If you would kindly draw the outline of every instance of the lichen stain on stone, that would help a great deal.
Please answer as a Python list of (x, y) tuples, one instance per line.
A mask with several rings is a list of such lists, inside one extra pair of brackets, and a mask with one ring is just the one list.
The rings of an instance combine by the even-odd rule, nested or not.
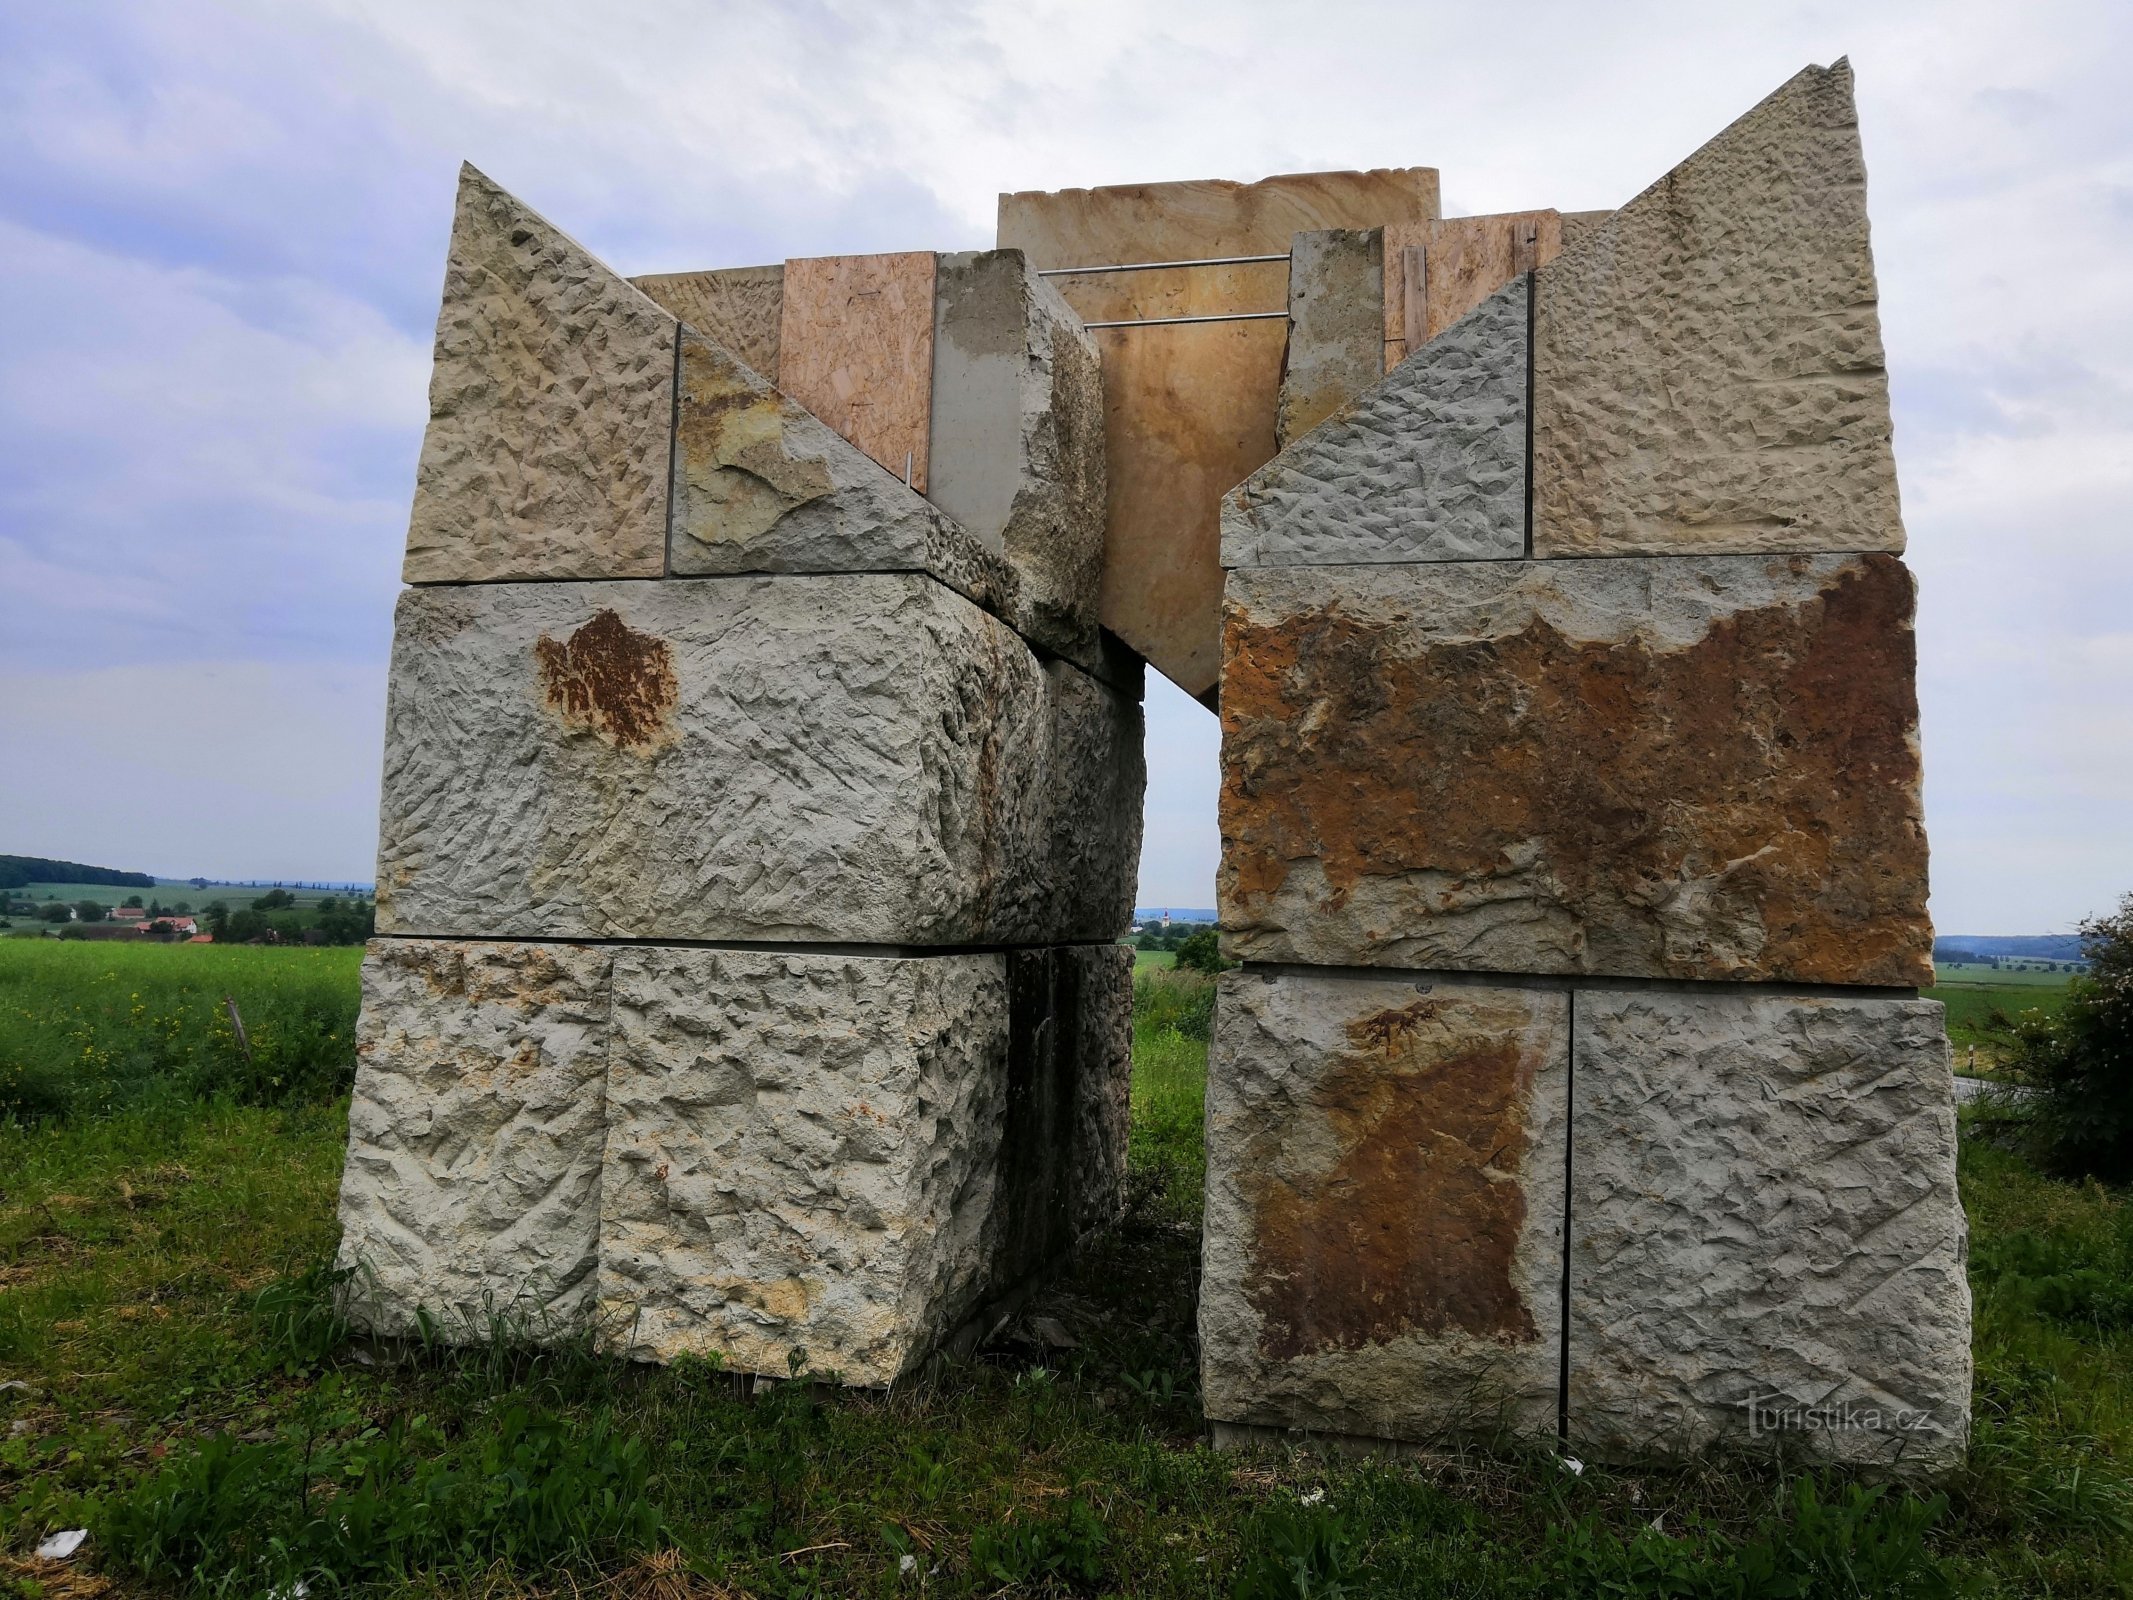
[(663, 639), (630, 629), (613, 609), (603, 609), (561, 643), (544, 634), (535, 641), (535, 656), (547, 704), (570, 726), (593, 732), (619, 748), (639, 754), (652, 754), (677, 738), (669, 717), (678, 700), (678, 682), (670, 647)]
[(1290, 1137), (1249, 1153), (1242, 1186), (1254, 1216), (1244, 1294), (1262, 1318), (1260, 1347), (1273, 1360), (1386, 1344), (1402, 1336), (1458, 1334), (1510, 1344), (1532, 1343), (1539, 1334), (1513, 1273), (1526, 1219), (1526, 1198), (1518, 1178), (1530, 1081), (1518, 1035), (1446, 1040), (1437, 1002), (1423, 1001), (1356, 1020), (1346, 1028), (1352, 1049), (1308, 1093), (1309, 1104), (1339, 1154), (1322, 1171), (1297, 1172), (1293, 1153), (1313, 1142)]
[[(1635, 635), (1605, 642), (1572, 639), (1537, 617), (1517, 633), (1429, 645), (1400, 622), (1355, 616), (1337, 604), (1270, 624), (1230, 608), (1223, 684), (1225, 868), (1247, 917), (1281, 891), (1297, 863), (1318, 863), (1329, 909), (1338, 909), (1363, 879), (1434, 872), (1488, 881), (1531, 845), (1563, 905), (1593, 930), (1644, 923), (1674, 976), (1748, 976), (1774, 969), (1803, 980), (1903, 984), (1930, 981), (1929, 932), (1916, 911), (1926, 849), (1919, 809), (1911, 580), (1893, 557), (1865, 556), (1804, 603), (1727, 614), (1690, 647), (1664, 650)], [(1696, 945), (1677, 903), (1718, 924), (1766, 928), (1755, 949)]]

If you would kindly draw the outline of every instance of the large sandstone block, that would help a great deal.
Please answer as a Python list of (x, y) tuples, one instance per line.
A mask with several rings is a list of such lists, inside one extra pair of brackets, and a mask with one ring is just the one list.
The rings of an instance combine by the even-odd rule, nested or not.
[(1576, 995), (1570, 1264), (1569, 1423), (1573, 1447), (1629, 1456), (1785, 1444), (1838, 1460), (1933, 1472), (1959, 1465), (1967, 1431), (1971, 1370), (1964, 1220), (1956, 1189), (1956, 1130), (1948, 1047), (1939, 1003), (1897, 998), (1804, 998), (1736, 993), (1630, 993), (1582, 990)]
[(1526, 972), (1916, 986), (1932, 982), (1913, 678), (1912, 579), (1895, 557), (1836, 555), (1438, 564), (1238, 571), (1230, 575), (1218, 892), (1227, 950), (1247, 960)]
[[(1275, 422), (1285, 343), (1285, 260), (1056, 277), (1062, 296), (1084, 323), (1131, 322), (1094, 330), (1102, 355), (1105, 396), (1107, 504), (1101, 621), (1189, 694), (1206, 697), (1220, 672), (1220, 506), (1223, 495), (1276, 454)], [(1438, 184), (1434, 168), (1281, 175), (1250, 184), (1214, 180), (1009, 194), (1000, 197), (997, 245), (1023, 251), (1031, 267), (1040, 270), (1287, 253), (1297, 232), (1365, 228), (1437, 214)], [(1272, 312), (1262, 320), (1183, 324), (1150, 319)]]
[(986, 1298), (1059, 1258), (1086, 1228), (1115, 1215), (1122, 1194), (1132, 953), (1116, 947), (904, 958), (639, 947), (616, 952), (600, 1270), (602, 1321), (638, 1357), (717, 1354), (732, 1368), (784, 1375), (793, 1356), (855, 1384), (887, 1384), (924, 1357)]
[(1809, 67), (1662, 179), (1594, 228), (1540, 274), (1535, 335), (1534, 552), (1543, 556), (1804, 550), (1900, 552), (1903, 541), (1851, 69)]
[(721, 575), (756, 572), (845, 573), (887, 571), (926, 571), (998, 616), (1013, 621), (1021, 607), (1019, 586), (1010, 567), (911, 488), (718, 345), (683, 331), (674, 455), (672, 570), (676, 575)]
[(340, 1198), (341, 1264), (360, 1270), (350, 1298), (353, 1314), (380, 1333), (413, 1333), (422, 1313), (445, 1335), (486, 1337), (496, 1317), (534, 1336), (575, 1331), (589, 1307), (597, 1252), (608, 1024), (608, 950), (558, 945), (379, 939), (365, 953), (348, 1152)]
[(1560, 993), (1408, 979), (1230, 973), (1222, 977), (1208, 1087), (1206, 1221), (1200, 1327), (1206, 1414), (1219, 1422), (1415, 1440), (1500, 1426), (1551, 1434), (1558, 1423), (1568, 1053), (1567, 998)]
[(1385, 274), (1382, 308), (1382, 333), (1385, 370), (1391, 369), (1468, 316), (1504, 286), (1552, 260), (1561, 251), (1564, 236), (1563, 219), (1555, 210), (1543, 210), (1393, 223), (1384, 230)]
[(1292, 240), (1288, 289), (1288, 331), (1276, 417), (1276, 444), (1283, 449), (1380, 381), (1384, 371), (1381, 309), (1384, 290), (1383, 229), (1342, 229), (1297, 233)]
[(669, 438), (674, 388), (676, 318), (469, 165), (463, 167), (436, 336), (429, 419), (420, 457), (403, 574), (409, 583), (658, 576), (665, 562)]
[(879, 574), (409, 590), (400, 600), (389, 697), (379, 876), (380, 925), (386, 932), (498, 937), (817, 941), (922, 945), (1050, 942), (1115, 937), (1129, 917), (1138, 845), (1140, 708), (1060, 662), (1044, 667), (1006, 626), (923, 575)]
[(1515, 558), (1525, 554), (1528, 281), (1521, 276), (1360, 394), (1353, 402), (1298, 439), (1226, 497), (1222, 513), (1222, 561), (1225, 568)]
[(782, 276), (778, 386), (902, 481), (926, 491), (935, 299), (935, 256), (928, 251), (787, 260)]
[(1097, 636), (1106, 497), (1103, 379), (1094, 340), (1050, 284), (1030, 271), (1019, 251), (1001, 250), (941, 256), (937, 265), (927, 496), (983, 544), (1008, 559), (1019, 579), (1018, 627), (1037, 643), (1092, 666), (1099, 663)]

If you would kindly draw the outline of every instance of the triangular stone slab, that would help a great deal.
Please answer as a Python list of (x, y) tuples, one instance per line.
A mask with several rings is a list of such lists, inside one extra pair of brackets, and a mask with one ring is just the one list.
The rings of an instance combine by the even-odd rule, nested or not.
[(403, 570), (408, 583), (660, 576), (664, 566), (677, 319), (469, 164), (462, 169), (436, 341), (427, 424)]
[(1812, 551), (1900, 553), (1903, 543), (1851, 69), (1809, 67), (1539, 272), (1534, 338), (1534, 554), (1548, 556)]

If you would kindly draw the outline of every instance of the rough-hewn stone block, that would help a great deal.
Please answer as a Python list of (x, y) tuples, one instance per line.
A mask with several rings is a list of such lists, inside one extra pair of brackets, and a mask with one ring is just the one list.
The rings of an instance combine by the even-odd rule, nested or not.
[(908, 944), (1030, 943), (1114, 937), (1129, 916), (1138, 844), (1139, 707), (1059, 662), (1044, 667), (1009, 628), (923, 575), (668, 580), (657, 584), (543, 584), (412, 590), (401, 597), (392, 668), (381, 823), (379, 906), (384, 931), (493, 937), (791, 940)]
[(1361, 394), (1352, 404), (1289, 446), (1224, 499), (1221, 558), (1225, 567), (1515, 558), (1524, 554), (1528, 308), (1527, 281), (1521, 276)]
[(1903, 543), (1851, 71), (1845, 62), (1804, 71), (1645, 192), (1600, 223), (1540, 274), (1535, 335), (1534, 551), (1541, 556), (1787, 550), (1900, 552)]
[(1892, 556), (1772, 556), (1263, 569), (1230, 574), (1218, 889), (1227, 950), (1243, 959), (1429, 968), (1914, 986), (1932, 982), (1913, 679), (1912, 579)]
[(1016, 569), (1019, 584), (1018, 627), (1034, 641), (1093, 667), (1101, 661), (1096, 642), (1105, 522), (1104, 406), (1102, 373), (1094, 341), (1053, 287), (1030, 271), (1018, 250), (942, 256), (937, 265), (928, 497)]
[(720, 1355), (730, 1367), (783, 1375), (794, 1355), (853, 1384), (885, 1384), (913, 1366), (985, 1298), (1057, 1259), (1086, 1228), (1115, 1216), (1123, 1192), (1131, 952), (1104, 947), (907, 958), (637, 947), (616, 952), (599, 1280), (603, 1324), (637, 1356)]
[(925, 571), (1012, 624), (1022, 605), (1013, 569), (930, 503), (719, 345), (683, 332), (674, 460), (672, 571), (679, 575), (720, 575), (753, 572)]
[(1382, 330), (1385, 369), (1389, 370), (1468, 316), (1505, 285), (1556, 258), (1564, 243), (1563, 219), (1553, 209), (1393, 223), (1384, 232), (1385, 263)]
[(1288, 290), (1289, 326), (1276, 418), (1276, 445), (1283, 449), (1380, 381), (1383, 375), (1382, 303), (1384, 290), (1383, 229), (1346, 229), (1301, 232), (1292, 240)]
[(437, 331), (428, 423), (420, 458), (403, 575), (410, 583), (655, 576), (664, 569), (676, 319), (470, 165), (462, 172)]
[(1967, 1427), (1971, 1373), (1964, 1221), (1955, 1184), (1956, 1128), (1942, 1006), (1913, 999), (1580, 991), (1575, 1000), (1568, 1419), (1574, 1446), (1624, 1455), (1784, 1443), (1845, 1461), (1936, 1471), (1959, 1464)]
[(886, 254), (793, 259), (784, 264), (779, 345), (779, 387), (898, 478), (926, 491), (935, 295), (935, 256), (928, 251)]
[(776, 265), (637, 276), (629, 281), (707, 340), (727, 349), (772, 385), (778, 382), (784, 268)]
[(1207, 1205), (1200, 1324), (1206, 1414), (1215, 1420), (1412, 1440), (1495, 1425), (1552, 1432), (1558, 1415), (1568, 1046), (1563, 994), (1423, 980), (1230, 973), (1222, 977), (1208, 1087)]
[(349, 1299), (355, 1316), (383, 1333), (411, 1332), (421, 1310), (447, 1335), (486, 1337), (495, 1317), (533, 1335), (576, 1331), (589, 1305), (597, 1250), (610, 951), (563, 945), (383, 939), (373, 941), (364, 960), (348, 1153), (341, 1194), (341, 1263), (360, 1269)]

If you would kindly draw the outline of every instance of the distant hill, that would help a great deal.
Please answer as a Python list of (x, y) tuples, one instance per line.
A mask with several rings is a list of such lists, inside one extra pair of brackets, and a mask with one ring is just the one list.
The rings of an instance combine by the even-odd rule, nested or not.
[(119, 887), (155, 888), (157, 881), (151, 874), (92, 866), (76, 862), (16, 855), (0, 855), (0, 889), (16, 889), (35, 883), (91, 884)]
[(1187, 922), (1213, 924), (1217, 919), (1217, 912), (1211, 908), (1183, 908), (1171, 907), (1136, 908), (1133, 918), (1135, 922), (1159, 921), (1166, 912), (1173, 922)]
[(1935, 939), (1935, 957), (1943, 961), (1959, 960), (1965, 953), (1988, 958), (2011, 958), (2052, 961), (2077, 960), (2081, 958), (2080, 937), (2073, 934), (2030, 936), (1970, 936), (1949, 934)]

